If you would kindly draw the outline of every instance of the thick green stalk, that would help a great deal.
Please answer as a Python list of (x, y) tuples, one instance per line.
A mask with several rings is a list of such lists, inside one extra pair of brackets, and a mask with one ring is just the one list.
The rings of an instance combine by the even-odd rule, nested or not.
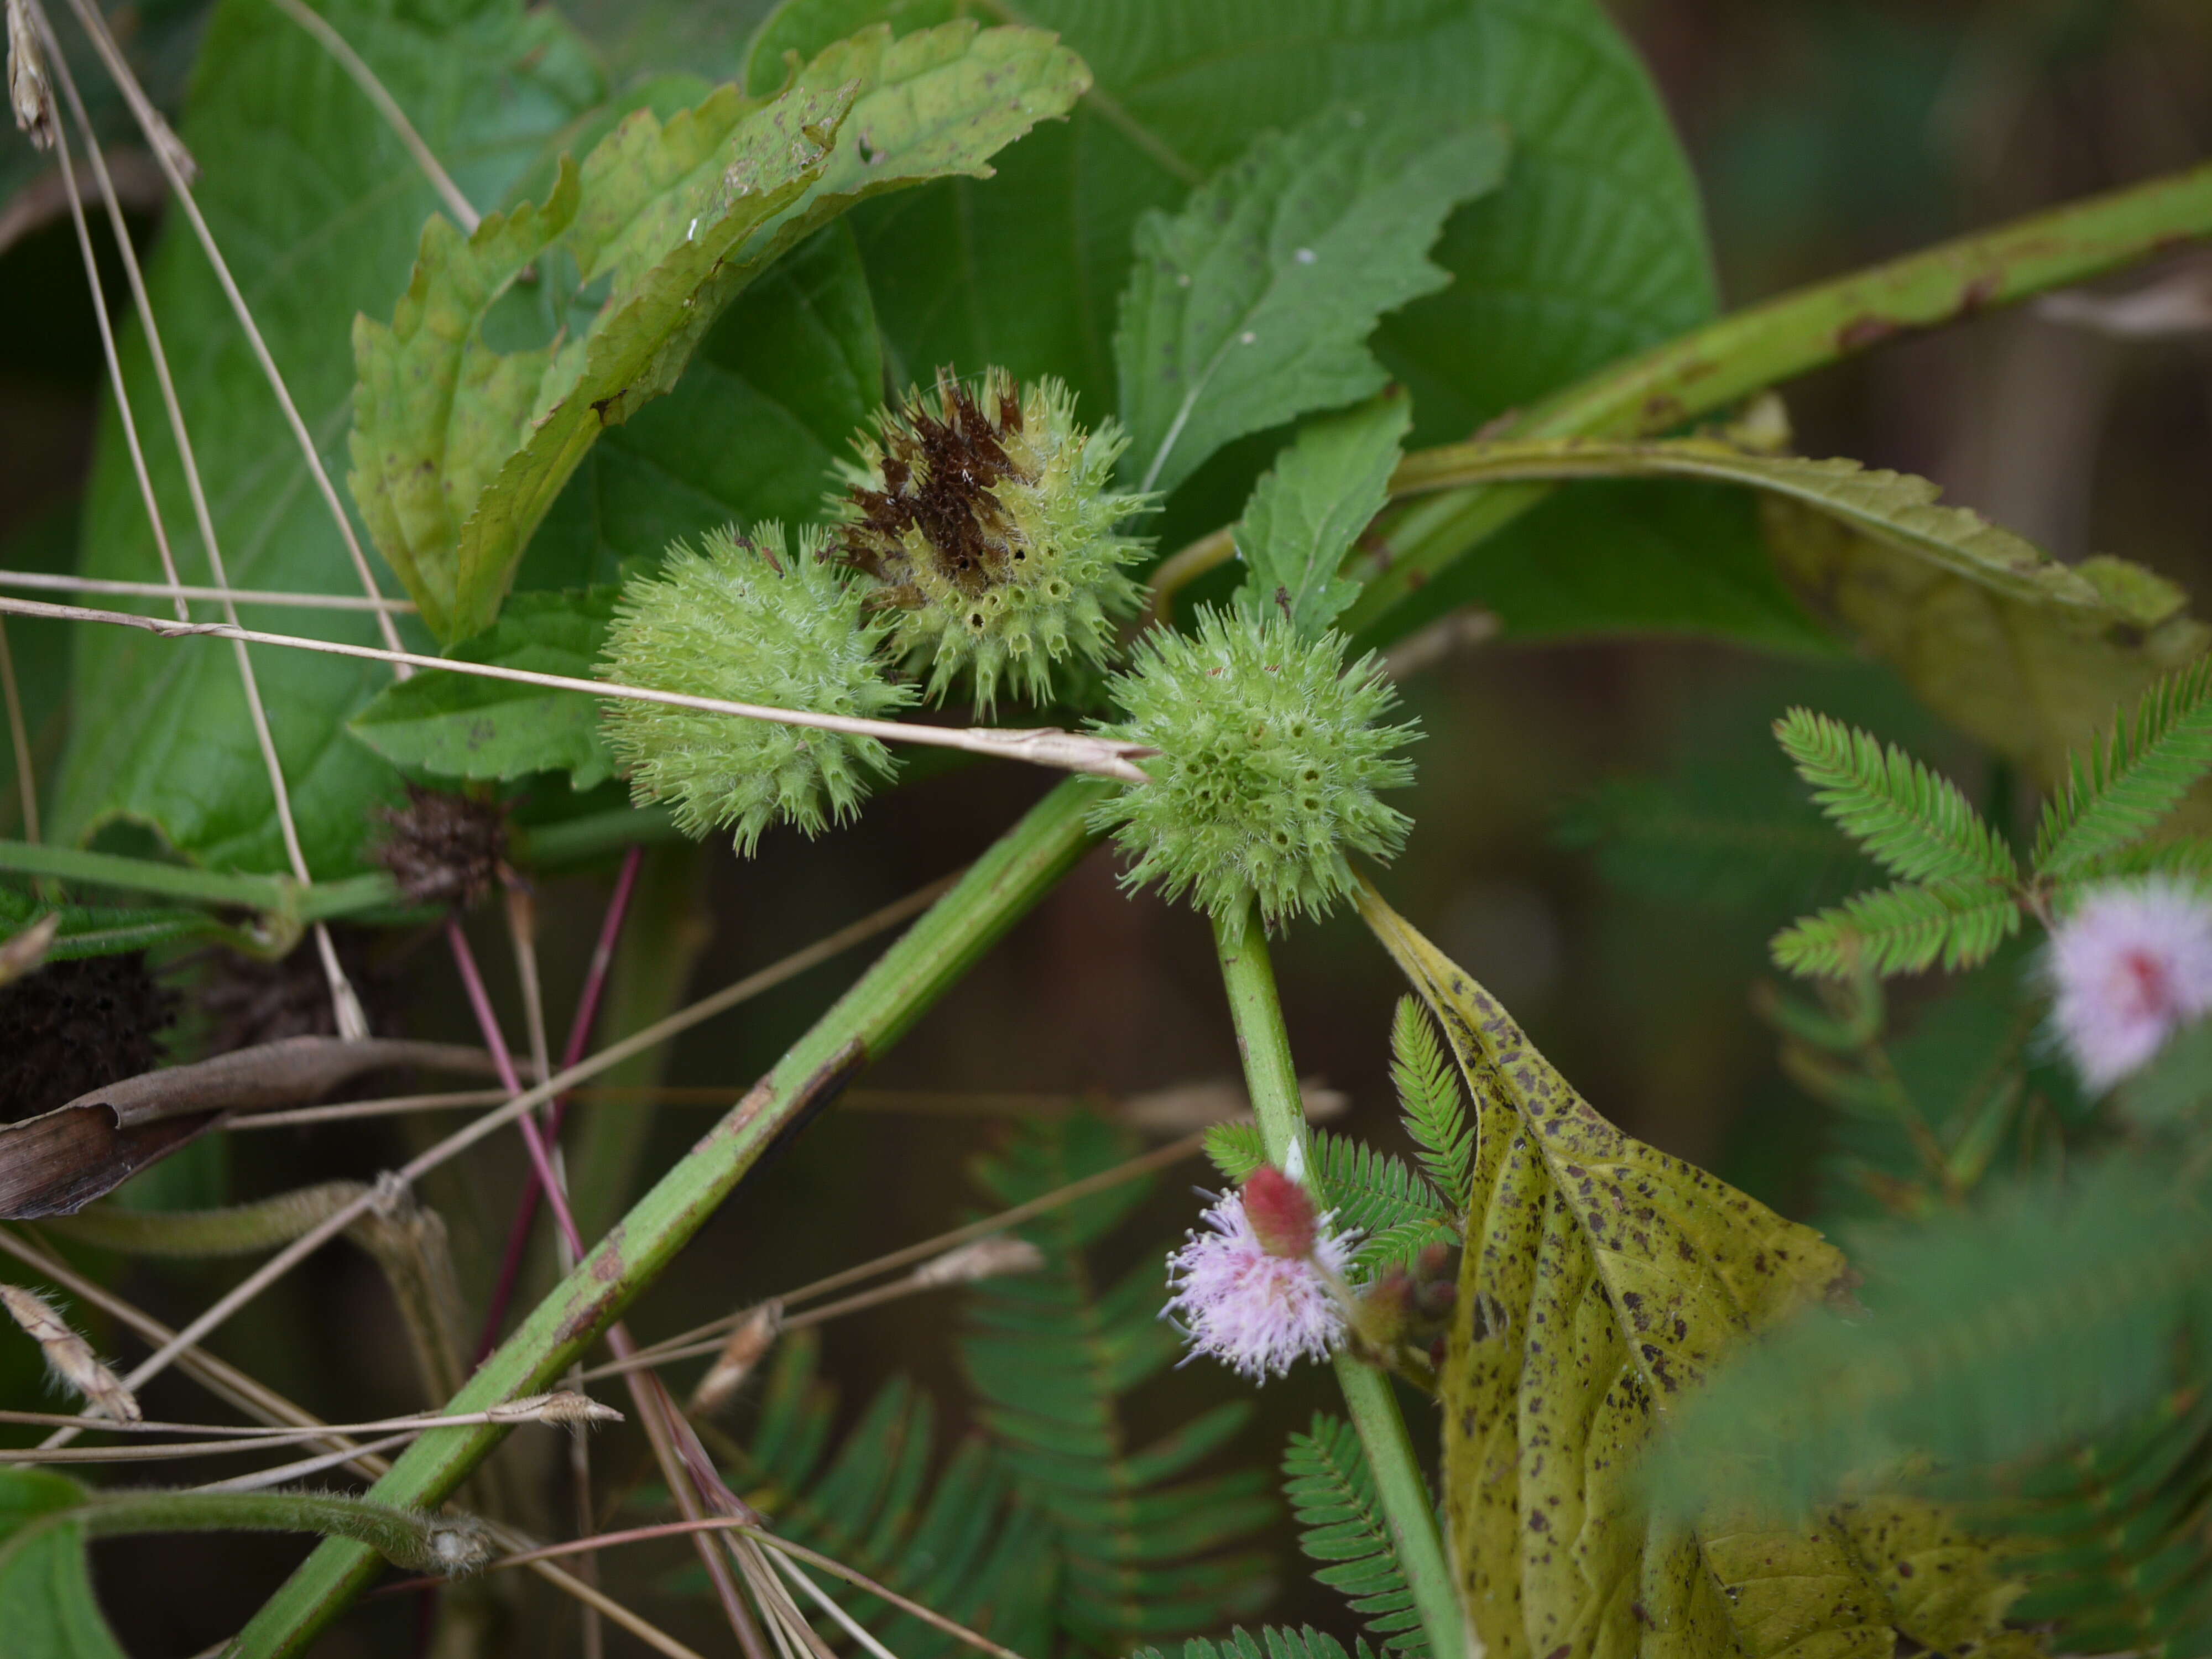
[[(1907, 333), (1931, 330), (2052, 289), (2070, 285), (2212, 234), (2212, 162), (2138, 185), (2099, 195), (1792, 293), (1735, 313), (1603, 371), (1528, 409), (1510, 428), (1513, 438), (1643, 435), (1664, 432), (1763, 389)], [(1386, 615), (1440, 570), (1549, 495), (1549, 487), (1524, 483), (1463, 488), (1419, 502), (1386, 524), (1382, 546), (1359, 558), (1349, 572), (1367, 585), (1339, 626), (1364, 647), (1390, 637)]]
[[(1410, 1588), (1434, 1659), (1463, 1659), (1466, 1626), (1444, 1557), (1432, 1501), (1387, 1375), (1349, 1353), (1338, 1353), (1334, 1362), (1340, 1387), (1370, 1466), (1394, 1549)], [(1214, 922), (1218, 951), (1251, 1098), (1267, 1154), (1279, 1166), (1308, 1135), (1297, 1081), (1262, 928), (1248, 904), (1243, 916)]]
[[(803, 1036), (746, 1097), (646, 1194), (483, 1365), (450, 1404), (454, 1411), (476, 1410), (549, 1387), (634, 1297), (648, 1286), (771, 1145), (801, 1125), (902, 1034), (1010, 927), (1048, 892), (1094, 842), (1084, 815), (1111, 785), (1079, 777), (1061, 783), (1008, 833)], [(377, 1569), (372, 1551), (335, 1539), (321, 1546), (254, 1618), (233, 1650), (235, 1659), (267, 1659), (302, 1651), (360, 1591)], [(397, 1506), (428, 1506), (443, 1500), (501, 1437), (503, 1427), (476, 1425), (423, 1434), (369, 1494)]]

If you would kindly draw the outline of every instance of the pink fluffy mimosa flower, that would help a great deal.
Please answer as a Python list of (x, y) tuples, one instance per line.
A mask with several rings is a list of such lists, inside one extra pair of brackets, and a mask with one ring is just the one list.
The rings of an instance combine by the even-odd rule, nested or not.
[(1341, 1285), (1349, 1257), (1348, 1239), (1333, 1232), (1304, 1190), (1273, 1166), (1261, 1166), (1239, 1191), (1222, 1197), (1202, 1217), (1206, 1231), (1194, 1231), (1185, 1245), (1168, 1258), (1171, 1297), (1165, 1311), (1182, 1326), (1194, 1352), (1212, 1354), (1256, 1382), (1285, 1373), (1299, 1358), (1324, 1358), (1342, 1341), (1346, 1318), (1332, 1282)]
[(2053, 930), (2047, 970), (2054, 992), (2053, 1023), (2082, 1078), (2094, 1091), (2106, 1090), (2148, 1062), (2175, 1031), (2212, 1011), (2212, 908), (2194, 890), (2170, 881), (2152, 880), (2093, 891)]

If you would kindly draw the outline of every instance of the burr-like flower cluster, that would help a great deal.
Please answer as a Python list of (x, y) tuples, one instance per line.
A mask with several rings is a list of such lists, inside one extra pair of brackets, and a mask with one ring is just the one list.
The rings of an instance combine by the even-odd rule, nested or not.
[(1189, 635), (1161, 629), (1149, 635), (1134, 665), (1113, 681), (1125, 719), (1097, 729), (1159, 750), (1141, 763), (1151, 780), (1102, 801), (1091, 817), (1134, 861), (1126, 878), (1131, 884), (1156, 880), (1171, 898), (1183, 895), (1218, 919), (1235, 915), (1253, 894), (1268, 926), (1293, 915), (1323, 915), (1356, 886), (1346, 851), (1388, 859), (1401, 846), (1409, 820), (1376, 794), (1412, 782), (1412, 763), (1393, 753), (1417, 735), (1413, 725), (1378, 726), (1397, 697), (1373, 655), (1346, 667), (1341, 637), (1301, 638), (1285, 620), (1206, 610)]
[(842, 467), (848, 489), (832, 500), (843, 558), (867, 576), (871, 605), (893, 618), (895, 651), (917, 671), (927, 667), (931, 697), (940, 700), (964, 678), (979, 708), (989, 711), (1003, 684), (1029, 701), (1049, 700), (1056, 668), (1105, 665), (1115, 646), (1116, 621), (1134, 612), (1139, 592), (1125, 568), (1143, 547), (1116, 527), (1145, 501), (1107, 488), (1127, 435), (1110, 420), (1089, 434), (1073, 421), (1073, 396), (1048, 377), (1022, 388), (994, 368), (974, 391), (942, 369), (933, 392), (913, 392), (879, 415), (875, 431), (860, 435), (858, 462)]
[[(802, 528), (789, 545), (781, 526), (769, 522), (745, 537), (726, 531), (708, 536), (702, 549), (674, 548), (659, 577), (629, 583), (617, 605), (600, 667), (603, 678), (641, 687), (813, 713), (881, 718), (912, 701), (912, 690), (887, 681), (878, 655), (886, 626), (863, 616), (862, 596), (828, 558), (823, 532)], [(696, 836), (717, 828), (732, 829), (738, 850), (750, 854), (769, 823), (787, 821), (811, 835), (854, 813), (874, 775), (888, 775), (895, 764), (882, 742), (866, 738), (647, 703), (621, 701), (607, 707), (606, 737), (630, 779), (635, 799), (671, 803), (679, 827)]]
[(2193, 890), (2175, 883), (2156, 880), (2098, 890), (2084, 897), (2052, 932), (2047, 965), (2054, 995), (2053, 1018), (2058, 1034), (2087, 1085), (2105, 1090), (2145, 1065), (2178, 1029), (2212, 1012), (2212, 906)]

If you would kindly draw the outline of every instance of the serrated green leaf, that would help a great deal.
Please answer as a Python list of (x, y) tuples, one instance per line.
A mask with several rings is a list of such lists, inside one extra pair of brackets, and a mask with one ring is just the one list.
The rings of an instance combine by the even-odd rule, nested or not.
[(62, 1518), (83, 1500), (83, 1487), (49, 1469), (0, 1468), (0, 1626), (8, 1632), (9, 1651), (44, 1659), (127, 1659), (98, 1607), (88, 1569), (87, 1528), (83, 1520)]
[(1132, 434), (1124, 469), (1137, 489), (1170, 493), (1224, 444), (1316, 410), (1334, 408), (1380, 391), (1389, 375), (1364, 343), (1382, 314), (1448, 283), (1450, 274), (1425, 257), (1452, 208), (1497, 187), (1509, 147), (1501, 130), (1480, 126), (1442, 131), (1430, 125), (1330, 109), (1285, 134), (1263, 134), (1241, 158), (1198, 191), (1180, 214), (1147, 213), (1134, 228), (1135, 263), (1120, 305), (1115, 343), (1121, 418)]
[[(224, 0), (210, 18), (181, 133), (204, 169), (195, 193), (309, 428), (331, 446), (345, 428), (356, 377), (346, 332), (357, 312), (386, 313), (402, 287), (435, 193), (386, 120), (319, 43), (264, 0)], [(189, 859), (220, 869), (289, 872), (268, 781), (230, 649), (113, 629), (78, 629), (71, 672), (72, 730), (52, 800), (48, 839), (74, 843), (114, 818), (148, 824)], [(239, 586), (358, 594), (361, 589), (339, 534), (219, 286), (182, 218), (171, 219), (147, 278), (231, 580)], [(509, 0), (459, 0), (434, 8), (332, 0), (320, 9), (373, 70), (473, 201), (498, 202), (550, 137), (602, 94), (597, 72), (582, 46), (553, 12)], [(255, 662), (309, 867), (319, 880), (356, 872), (372, 804), (398, 796), (398, 775), (339, 728), (392, 676), (385, 667), (301, 652), (256, 649)], [(103, 417), (82, 535), (85, 574), (157, 582), (164, 577), (131, 459), (112, 409)], [(146, 347), (134, 325), (119, 342), (125, 380), (183, 580), (204, 585), (211, 576)], [(303, 610), (282, 617), (288, 632), (366, 645), (378, 641), (373, 621), (357, 613)], [(168, 615), (162, 601), (117, 599), (119, 607)]]
[(1768, 496), (1761, 505), (1777, 565), (1809, 605), (1867, 653), (1893, 665), (1932, 712), (2050, 784), (2063, 780), (2069, 756), (2097, 742), (2118, 709), (2161, 675), (2204, 653), (2212, 629), (2189, 616), (2183, 591), (2139, 566), (2101, 556), (2071, 565), (1932, 556), (1924, 550), (1875, 538), (1793, 500)]
[[(1183, 0), (1164, 11), (1115, 0), (1025, 0), (1022, 17), (1057, 32), (1097, 73), (1098, 90), (1064, 127), (1044, 128), (1007, 152), (995, 181), (947, 183), (864, 210), (858, 226), (889, 336), (908, 376), (942, 362), (1066, 376), (1088, 408), (1111, 405), (1115, 299), (1126, 283), (1133, 221), (1148, 207), (1173, 211), (1195, 184), (1233, 161), (1262, 131), (1290, 128), (1333, 103), (1441, 129), (1495, 121), (1512, 134), (1516, 159), (1503, 190), (1451, 217), (1432, 256), (1455, 280), (1387, 320), (1375, 344), (1390, 374), (1412, 389), (1421, 442), (1456, 440), (1501, 412), (1705, 319), (1714, 301), (1700, 207), (1688, 164), (1638, 57), (1594, 0), (1274, 0), (1261, 15), (1240, 0)], [(963, 0), (786, 0), (755, 34), (746, 75), (757, 94), (777, 84), (789, 49), (805, 57), (868, 19), (891, 17), (903, 28), (959, 13)], [(1019, 307), (985, 301), (1017, 270), (1029, 290)]]
[(655, 568), (673, 543), (693, 543), (731, 524), (805, 524), (819, 520), (835, 460), (884, 396), (884, 367), (866, 277), (848, 223), (828, 225), (783, 257), (735, 301), (702, 343), (674, 390), (599, 440), (538, 527), (517, 578), (517, 587), (584, 587)]
[(2212, 661), (2203, 660), (2153, 685), (2138, 702), (2131, 716), (2117, 716), (2109, 738), (2072, 758), (2064, 787), (2046, 805), (2038, 836), (2035, 862), (2039, 872), (2061, 878), (2080, 874), (2089, 866), (2150, 832), (2212, 769)]
[[(352, 734), (396, 766), (430, 775), (505, 781), (540, 772), (568, 771), (573, 789), (588, 790), (611, 775), (612, 763), (601, 738), (599, 704), (584, 694), (459, 674), (424, 672), (385, 690), (348, 724)], [(568, 592), (528, 592), (514, 594), (492, 628), (453, 647), (447, 654), (454, 659), (584, 679), (592, 678), (620, 589), (606, 586)]]
[[(880, 27), (829, 46), (775, 97), (754, 101), (728, 86), (665, 124), (641, 109), (599, 143), (576, 173), (563, 168), (544, 206), (483, 223), (468, 241), (433, 221), (412, 284), (389, 327), (364, 319), (356, 336), (363, 392), (353, 441), (355, 492), (377, 538), (441, 639), (462, 638), (490, 624), (532, 535), (599, 434), (671, 388), (722, 309), (782, 252), (864, 197), (952, 173), (988, 174), (989, 156), (1040, 120), (1063, 113), (1089, 83), (1080, 61), (1038, 30), (957, 22), (894, 40)], [(557, 246), (575, 261), (579, 299), (603, 281), (610, 290), (581, 338), (502, 353), (483, 341), (483, 324), (522, 264)]]
[(1401, 391), (1388, 390), (1358, 408), (1308, 422), (1257, 484), (1235, 530), (1237, 550), (1248, 569), (1236, 602), (1250, 615), (1279, 610), (1303, 636), (1318, 636), (1357, 596), (1359, 584), (1338, 575), (1340, 566), (1355, 540), (1389, 499), (1388, 486), (1411, 422), (1411, 410)]
[(1463, 1607), (1493, 1659), (1544, 1659), (1558, 1648), (1669, 1659), (1814, 1654), (1888, 1659), (1905, 1620), (1832, 1514), (1795, 1531), (1705, 1515), (1695, 1527), (1658, 1519), (1643, 1502), (1634, 1464), (1652, 1435), (1746, 1339), (1838, 1293), (1848, 1282), (1844, 1259), (1815, 1232), (1788, 1222), (1705, 1172), (1629, 1139), (1593, 1110), (1537, 1052), (1502, 1006), (1367, 889), (1361, 913), (1436, 1017), (1475, 1103), (1480, 1132), (1468, 1237), (1441, 1382), (1446, 1533)]
[(1887, 749), (1873, 736), (1799, 707), (1775, 724), (1776, 737), (1827, 815), (1859, 842), (1864, 853), (1908, 882), (2010, 882), (2018, 872), (2012, 850), (1977, 813), (1957, 787), (1893, 745)]
[(1971, 968), (1987, 959), (2005, 939), (2018, 933), (2021, 920), (2021, 903), (2008, 888), (1986, 884), (1905, 884), (1855, 896), (1843, 903), (1794, 924), (1776, 936), (1771, 949), (1776, 963), (1788, 971), (1808, 976), (1846, 977), (1863, 969), (1883, 975), (1923, 971), (1940, 961), (1948, 972)]

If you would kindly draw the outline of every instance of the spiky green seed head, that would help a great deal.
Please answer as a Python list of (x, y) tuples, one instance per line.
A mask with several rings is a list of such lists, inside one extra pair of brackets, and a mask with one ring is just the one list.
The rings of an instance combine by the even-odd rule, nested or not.
[(917, 672), (927, 666), (930, 697), (939, 702), (963, 679), (987, 714), (1003, 687), (1034, 702), (1052, 698), (1056, 669), (1103, 666), (1116, 647), (1115, 623), (1134, 612), (1140, 594), (1126, 568), (1146, 545), (1116, 527), (1149, 501), (1108, 489), (1127, 434), (1112, 420), (1089, 434), (1073, 421), (1073, 395), (1052, 378), (1019, 388), (1004, 371), (992, 368), (974, 391), (942, 369), (932, 392), (911, 390), (855, 441), (859, 460), (841, 465), (847, 490), (831, 501), (843, 557), (871, 579), (871, 603), (894, 618), (894, 648)]
[(1092, 828), (1110, 832), (1132, 862), (1125, 883), (1156, 882), (1171, 899), (1183, 895), (1218, 920), (1232, 917), (1253, 893), (1267, 926), (1296, 915), (1323, 915), (1356, 885), (1347, 851), (1387, 860), (1401, 848), (1410, 821), (1376, 794), (1412, 782), (1413, 764), (1394, 753), (1419, 735), (1415, 726), (1376, 724), (1396, 703), (1395, 692), (1373, 653), (1346, 667), (1341, 635), (1301, 639), (1283, 617), (1260, 620), (1207, 608), (1188, 635), (1161, 629), (1146, 638), (1130, 670), (1114, 678), (1114, 692), (1127, 718), (1096, 729), (1159, 750), (1139, 762), (1151, 781), (1131, 785), (1093, 809)]
[[(824, 532), (805, 526), (789, 546), (781, 526), (769, 521), (741, 537), (733, 528), (710, 533), (696, 550), (678, 543), (657, 577), (632, 580), (617, 602), (599, 671), (602, 679), (649, 689), (818, 713), (880, 718), (913, 701), (912, 689), (886, 681), (879, 654), (889, 625), (866, 615), (862, 592), (836, 565)], [(889, 776), (896, 763), (878, 739), (647, 703), (621, 701), (605, 705), (606, 739), (629, 778), (635, 800), (672, 805), (678, 828), (696, 837), (728, 828), (740, 853), (750, 855), (771, 823), (791, 823), (810, 836), (853, 816), (876, 775)]]

